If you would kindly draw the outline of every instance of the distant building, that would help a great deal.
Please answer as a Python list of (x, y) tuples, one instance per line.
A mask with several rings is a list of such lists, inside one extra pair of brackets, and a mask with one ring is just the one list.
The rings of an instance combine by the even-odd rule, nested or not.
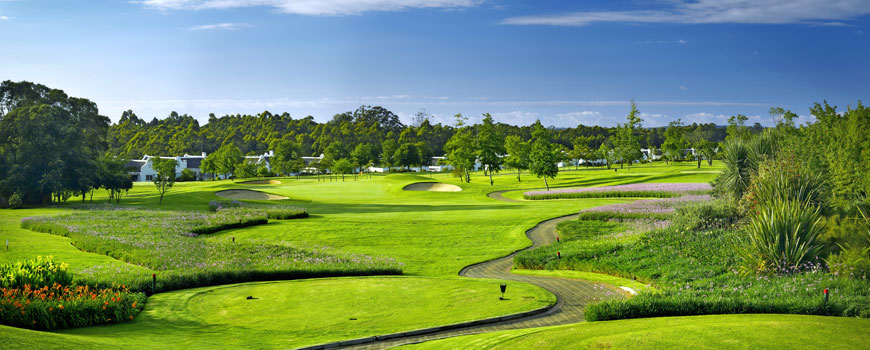
[[(196, 179), (203, 180), (207, 177), (201, 171), (202, 162), (206, 157), (208, 153), (203, 152), (199, 155), (194, 155), (184, 154), (183, 156), (167, 157), (158, 157), (146, 155), (141, 159), (131, 160), (125, 165), (130, 171), (131, 178), (135, 182), (143, 182), (152, 181), (157, 174), (156, 170), (153, 167), (153, 159), (157, 158), (162, 159), (175, 159), (177, 164), (175, 170), (176, 176), (179, 176), (184, 169), (188, 169), (194, 173)], [(257, 165), (263, 165), (271, 171), (269, 162), (274, 155), (273, 150), (258, 156), (245, 156), (245, 160), (253, 163)], [(223, 179), (225, 175), (217, 175), (218, 178)]]

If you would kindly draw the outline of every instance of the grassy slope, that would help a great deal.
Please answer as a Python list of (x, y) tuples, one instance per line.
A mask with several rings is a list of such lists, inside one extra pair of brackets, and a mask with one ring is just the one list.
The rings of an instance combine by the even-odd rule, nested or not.
[[(522, 182), (516, 182), (515, 174), (505, 172), (495, 176), (496, 186), (491, 187), (481, 174), (474, 175), (472, 184), (462, 184), (448, 174), (437, 174), (433, 177), (412, 175), (373, 176), (371, 180), (336, 182), (318, 182), (313, 179), (284, 179), (281, 185), (246, 185), (225, 181), (201, 183), (179, 183), (164, 197), (164, 209), (202, 210), (218, 190), (233, 188), (259, 189), (292, 198), (275, 203), (301, 205), (309, 208), (313, 218), (272, 223), (264, 226), (221, 232), (208, 239), (220, 239), (230, 235), (241, 239), (280, 242), (295, 246), (324, 249), (334, 253), (351, 252), (393, 257), (404, 263), (406, 274), (434, 277), (426, 280), (428, 289), (439, 295), (451, 290), (477, 290), (481, 281), (453, 278), (460, 268), (472, 263), (501, 256), (528, 245), (523, 232), (539, 221), (598, 205), (624, 201), (620, 199), (606, 199), (505, 203), (486, 198), (485, 193), (496, 190), (542, 188), (543, 182), (524, 173)], [(159, 295), (150, 299), (145, 314), (132, 324), (71, 330), (64, 334), (39, 333), (40, 343), (46, 346), (85, 343), (107, 347), (129, 344), (145, 346), (159, 334), (161, 339), (172, 339), (173, 344), (206, 344), (221, 345), (263, 343), (264, 347), (289, 346), (284, 336), (273, 337), (250, 331), (244, 319), (215, 326), (216, 314), (196, 315), (187, 306), (187, 290)], [(11, 251), (0, 253), (0, 261), (13, 261), (38, 255), (53, 255), (75, 267), (112, 264), (125, 265), (110, 258), (78, 251), (65, 238), (18, 229), (18, 222), (22, 216), (59, 214), (70, 210), (59, 207), (18, 211), (0, 211), (0, 235), (10, 237)], [(716, 174), (695, 172), (693, 164), (637, 166), (630, 171), (584, 170), (563, 172), (551, 186), (592, 186), (644, 182), (695, 182), (711, 180)], [(335, 332), (325, 334), (322, 329), (293, 334), (293, 345), (352, 338), (368, 331), (379, 332), (406, 330), (424, 327), (429, 316), (443, 311), (443, 304), (425, 300), (425, 295), (418, 293), (405, 297), (410, 304), (423, 307), (411, 315), (423, 315), (400, 321), (388, 318), (365, 327), (357, 327), (360, 322), (338, 323), (325, 327)], [(326, 300), (308, 301), (305, 317), (286, 320), (285, 328), (299, 328), (308, 324), (312, 318), (331, 309), (352, 307), (359, 312), (375, 314), (385, 311), (379, 299), (383, 292), (370, 291), (362, 294), (367, 297), (342, 306)], [(122, 200), (123, 205), (158, 208), (153, 184), (140, 183)], [(417, 181), (439, 181), (461, 185), (463, 193), (403, 192), (402, 186)], [(495, 311), (476, 308), (453, 319), (437, 319), (440, 323), (506, 313), (507, 309)], [(32, 343), (34, 332), (0, 327), (3, 338), (22, 339), (21, 345)], [(335, 287), (317, 290), (340, 298), (356, 289), (356, 283), (349, 283), (347, 288)], [(283, 313), (264, 310), (261, 324)], [(321, 282), (313, 280), (292, 282), (303, 289)], [(402, 288), (412, 288), (414, 279), (402, 279)], [(104, 193), (98, 193), (95, 199), (105, 199)], [(174, 303), (160, 298), (184, 300)], [(522, 196), (521, 190), (507, 193)], [(128, 334), (125, 339), (112, 334)], [(700, 171), (709, 171), (705, 164)]]
[(403, 347), (402, 349), (561, 349), (675, 349), (810, 349), (819, 348), (842, 349), (865, 349), (870, 347), (870, 339), (866, 335), (870, 320), (815, 316), (783, 315), (717, 315), (703, 316), (639, 319), (586, 323), (563, 326), (500, 332), (452, 338)]

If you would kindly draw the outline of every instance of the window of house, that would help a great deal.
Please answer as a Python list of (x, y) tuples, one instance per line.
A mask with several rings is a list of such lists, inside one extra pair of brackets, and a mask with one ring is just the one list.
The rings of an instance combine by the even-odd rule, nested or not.
[(153, 175), (146, 175), (146, 181), (152, 181), (153, 179)]

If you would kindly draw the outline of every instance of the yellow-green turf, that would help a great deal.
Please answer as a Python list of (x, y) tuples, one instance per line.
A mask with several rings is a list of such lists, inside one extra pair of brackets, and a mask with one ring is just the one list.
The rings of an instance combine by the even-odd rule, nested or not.
[(745, 314), (741, 315), (716, 315), (637, 319), (583, 323), (571, 325), (489, 333), (445, 339), (401, 347), (402, 350), (479, 349), (673, 349), (870, 349), (870, 338), (866, 335), (870, 327), (870, 320), (819, 316)]

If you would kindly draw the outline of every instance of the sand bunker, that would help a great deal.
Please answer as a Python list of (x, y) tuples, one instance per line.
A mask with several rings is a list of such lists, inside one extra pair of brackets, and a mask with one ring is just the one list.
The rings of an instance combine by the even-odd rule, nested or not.
[(257, 184), (261, 185), (272, 184), (281, 184), (281, 181), (277, 180), (254, 180), (250, 181), (240, 182), (243, 184)]
[(463, 190), (456, 185), (448, 184), (433, 182), (422, 182), (420, 183), (416, 183), (405, 186), (402, 190), (411, 191), (423, 191), (446, 192), (458, 192)]
[(222, 191), (215, 192), (215, 196), (216, 195), (223, 198), (241, 200), (281, 200), (288, 199), (288, 197), (281, 196), (267, 193), (259, 191), (249, 190), (224, 190)]

